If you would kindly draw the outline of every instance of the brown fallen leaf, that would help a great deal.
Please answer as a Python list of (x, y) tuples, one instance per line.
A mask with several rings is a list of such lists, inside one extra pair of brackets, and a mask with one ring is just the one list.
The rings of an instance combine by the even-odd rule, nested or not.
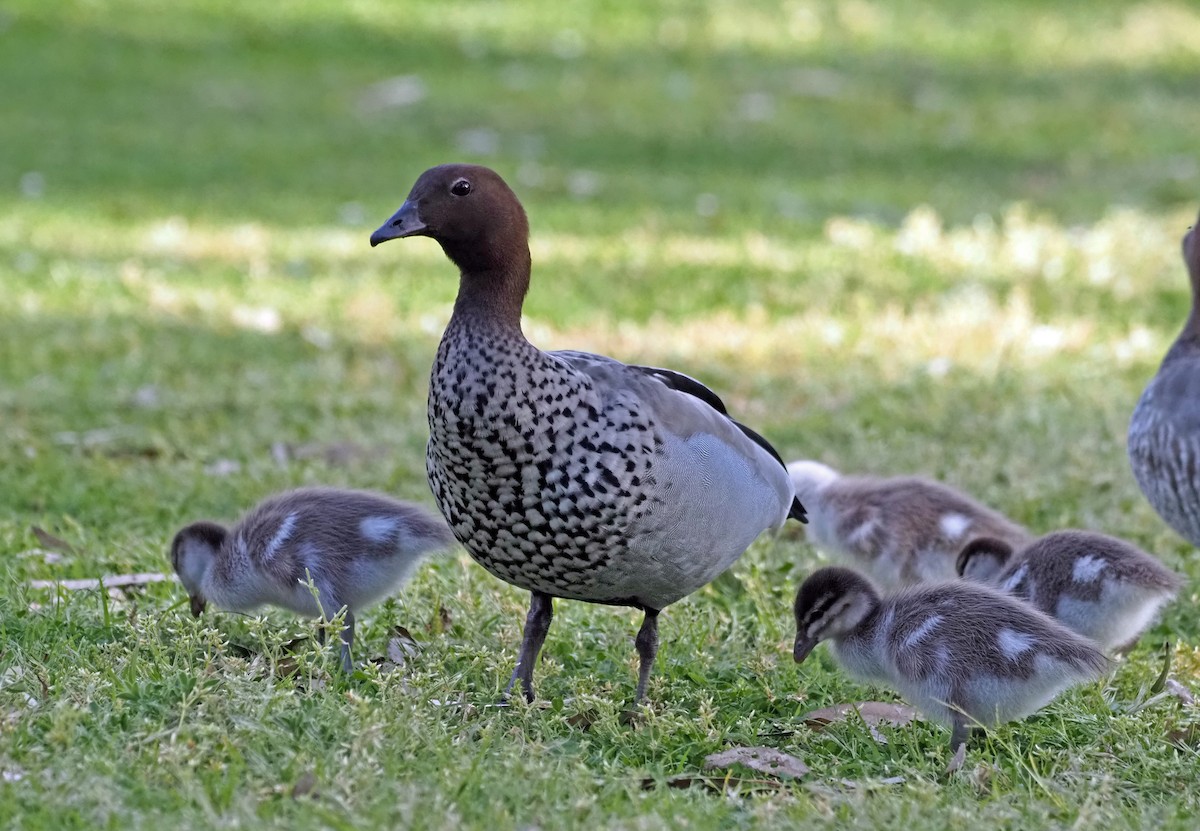
[[(702, 787), (715, 793), (724, 793), (728, 791), (767, 790), (778, 791), (781, 787), (781, 782), (777, 779), (756, 779), (739, 777), (730, 775), (722, 776), (684, 775), (670, 776), (661, 783), (670, 789), (687, 789), (693, 787)], [(652, 777), (645, 777), (641, 783), (642, 790), (652, 790), (660, 784), (659, 780)]]
[(811, 770), (800, 759), (773, 748), (763, 747), (735, 747), (705, 757), (705, 768), (727, 768), (735, 764), (739, 764), (760, 772), (788, 778), (800, 778)]
[(599, 713), (595, 710), (585, 710), (569, 716), (565, 721), (570, 726), (586, 732), (594, 723), (599, 718)]
[(415, 657), (420, 651), (420, 647), (407, 629), (402, 626), (395, 626), (392, 630), (392, 635), (387, 644), (387, 658), (399, 666), (403, 666), (409, 658)]
[(67, 590), (82, 590), (97, 589), (102, 585), (106, 588), (118, 588), (142, 586), (158, 582), (174, 580), (174, 574), (154, 573), (136, 573), (138, 574), (109, 575), (93, 578), (58, 580), (33, 580), (28, 583), (30, 588), (38, 589), (61, 588)]
[(41, 545), (52, 551), (68, 554), (76, 554), (77, 550), (75, 546), (59, 537), (47, 531), (36, 525), (33, 525), (30, 530)]
[(315, 774), (311, 771), (307, 771), (297, 780), (291, 789), (290, 795), (294, 800), (304, 796), (310, 796), (314, 798), (319, 796)]
[(905, 704), (892, 702), (869, 702), (862, 702), (841, 704), (812, 711), (801, 717), (801, 721), (812, 729), (818, 731), (822, 730), (831, 723), (852, 721), (861, 718), (867, 725), (873, 738), (879, 743), (886, 744), (888, 740), (876, 729), (880, 724), (895, 727), (904, 727), (916, 720), (923, 720), (921, 715), (913, 708)]

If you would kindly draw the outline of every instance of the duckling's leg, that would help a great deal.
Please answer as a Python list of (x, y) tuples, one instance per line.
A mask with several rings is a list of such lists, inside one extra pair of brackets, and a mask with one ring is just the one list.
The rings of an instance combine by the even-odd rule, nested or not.
[(523, 633), (523, 639), (516, 666), (502, 697), (502, 702), (506, 702), (516, 682), (520, 679), (526, 700), (531, 703), (534, 699), (533, 680), (534, 667), (552, 620), (553, 610), (551, 596), (534, 590), (531, 594), (531, 602)]
[(955, 751), (945, 771), (947, 775), (954, 773), (962, 767), (965, 761), (966, 749), (966, 744), (972, 732), (972, 726), (965, 720), (956, 718), (953, 723), (951, 742), (951, 748)]
[(957, 750), (959, 746), (967, 742), (971, 733), (971, 725), (965, 720), (956, 718), (953, 722), (951, 741), (952, 748)]
[(656, 656), (658, 648), (657, 619), (660, 611), (646, 608), (644, 620), (635, 639), (635, 645), (640, 659), (639, 676), (635, 699), (635, 704), (641, 702), (644, 697), (651, 672)]
[(344, 618), (344, 624), (340, 635), (342, 643), (341, 650), (341, 659), (342, 669), (348, 674), (352, 673), (353, 669), (351, 657), (351, 649), (354, 637), (354, 633), (355, 619), (353, 613), (347, 608)]

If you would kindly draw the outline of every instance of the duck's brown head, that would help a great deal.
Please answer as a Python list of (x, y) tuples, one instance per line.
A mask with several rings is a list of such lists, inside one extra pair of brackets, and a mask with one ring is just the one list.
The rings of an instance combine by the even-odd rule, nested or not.
[(372, 246), (394, 239), (415, 236), (428, 236), (439, 242), (448, 256), (465, 274), (528, 269), (529, 263), (527, 218), (518, 198), (500, 176), (490, 168), (466, 164), (445, 164), (427, 170), (417, 180), (400, 209), (370, 236)]

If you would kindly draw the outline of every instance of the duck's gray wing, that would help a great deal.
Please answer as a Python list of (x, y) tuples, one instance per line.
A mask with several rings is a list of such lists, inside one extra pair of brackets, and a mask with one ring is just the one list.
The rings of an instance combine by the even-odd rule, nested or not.
[(713, 390), (691, 376), (665, 368), (625, 364), (609, 357), (580, 351), (565, 350), (548, 353), (611, 390), (636, 396), (653, 414), (657, 423), (684, 439), (700, 432), (716, 436), (727, 450), (751, 465), (764, 480), (771, 483), (787, 508), (779, 524), (788, 517), (807, 522), (806, 510), (796, 497), (794, 487), (779, 452), (760, 434), (730, 417), (723, 401)]

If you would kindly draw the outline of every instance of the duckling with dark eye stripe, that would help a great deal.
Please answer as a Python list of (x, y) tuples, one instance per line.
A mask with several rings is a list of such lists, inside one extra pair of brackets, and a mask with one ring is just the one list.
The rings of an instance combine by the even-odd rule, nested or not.
[(812, 574), (800, 587), (793, 607), (797, 626), (793, 658), (801, 664), (820, 641), (829, 640), (835, 660), (858, 680), (888, 684), (930, 718), (952, 728), (951, 744), (955, 750), (967, 740), (972, 725), (993, 726), (1037, 712), (1068, 687), (1101, 677), (1109, 662), (1091, 642), (1027, 605), (985, 587), (963, 581), (913, 586), (882, 597), (865, 577), (848, 569), (828, 566)]
[(1155, 619), (1162, 608), (1174, 598), (1183, 580), (1151, 555), (1122, 540), (1095, 532), (1067, 530), (1048, 534), (1018, 550), (1002, 539), (981, 538), (965, 545), (957, 561), (957, 571), (963, 577), (991, 585), (1026, 602), (1098, 644), (1102, 650), (1128, 651)]
[[(265, 604), (286, 608), (303, 615), (330, 619), (345, 607), (341, 660), (344, 671), (350, 672), (356, 612), (385, 597), (402, 583), (425, 554), (449, 547), (454, 540), (445, 521), (425, 509), (373, 492), (326, 488), (305, 488), (275, 495), (261, 502), (231, 528), (206, 520), (189, 525), (176, 533), (171, 550), (172, 564), (189, 595), (192, 614), (199, 617), (210, 600), (223, 609), (246, 612)], [(309, 577), (319, 593), (315, 599), (309, 587)]]

